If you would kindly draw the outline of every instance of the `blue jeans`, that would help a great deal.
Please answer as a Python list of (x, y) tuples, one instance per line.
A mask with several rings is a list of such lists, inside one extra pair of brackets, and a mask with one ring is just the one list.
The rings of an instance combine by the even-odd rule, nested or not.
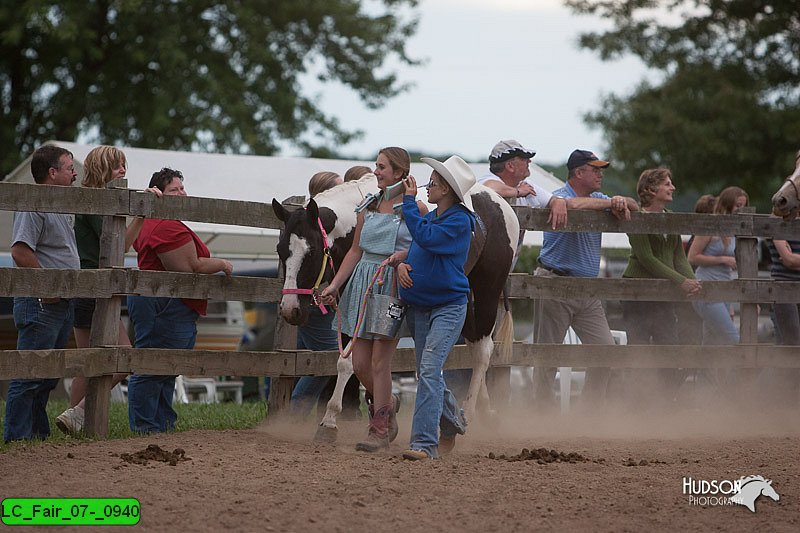
[(466, 426), (462, 412), (453, 395), (446, 387), (443, 375), (443, 366), (462, 329), (466, 315), (466, 304), (451, 304), (430, 308), (409, 306), (407, 322), (411, 328), (415, 343), (417, 372), (419, 380), (413, 417), (410, 444), (411, 449), (424, 451), (432, 458), (438, 458), (439, 430), (443, 436), (453, 437), (457, 434), (465, 434)]
[[(65, 299), (53, 304), (39, 303), (37, 298), (20, 297), (14, 298), (13, 309), (14, 322), (18, 331), (17, 350), (58, 349), (65, 348), (72, 331), (74, 316), (73, 301)], [(15, 379), (10, 382), (6, 400), (4, 426), (4, 442), (26, 439), (43, 439), (50, 435), (50, 427), (46, 412), (46, 407), (50, 392), (58, 383), (58, 379)]]
[(794, 304), (776, 303), (774, 305), (775, 323), (781, 340), (780, 343), (784, 345), (800, 345), (800, 304)]
[(739, 333), (731, 318), (728, 304), (721, 302), (710, 302), (694, 301), (692, 304), (696, 312), (703, 319), (703, 344), (708, 345), (733, 345), (739, 343)]
[[(179, 298), (155, 298), (136, 296), (129, 296), (127, 305), (130, 319), (134, 329), (136, 348), (154, 348), (193, 349), (197, 334), (196, 323), (199, 314), (185, 305)], [(128, 399), (129, 421), (131, 430), (138, 433), (163, 432), (174, 429), (177, 415), (172, 406), (176, 376), (163, 376), (135, 374), (128, 378)]]
[[(780, 345), (800, 346), (800, 304), (790, 303), (776, 303), (773, 307), (776, 327)], [(767, 369), (766, 375), (771, 377), (768, 387), (773, 392), (772, 401), (782, 402), (786, 405), (792, 405), (792, 400), (796, 403), (798, 387), (800, 387), (800, 369), (782, 368)]]
[[(450, 369), (443, 372), (446, 386), (453, 394), (460, 403), (464, 401), (468, 393), (472, 375), (472, 369)], [(465, 344), (465, 339), (461, 334), (455, 344)]]
[[(338, 350), (337, 332), (333, 327), (334, 312), (323, 315), (317, 306), (309, 309), (308, 321), (305, 325), (298, 327), (297, 342), (297, 348), (315, 351)], [(302, 376), (297, 382), (292, 392), (290, 408), (292, 415), (304, 417), (308, 415), (319, 400), (322, 392), (336, 378), (331, 376)]]

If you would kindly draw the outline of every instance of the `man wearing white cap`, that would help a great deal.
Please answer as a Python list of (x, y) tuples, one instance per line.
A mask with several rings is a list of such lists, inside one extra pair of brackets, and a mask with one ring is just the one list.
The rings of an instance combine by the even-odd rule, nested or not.
[[(489, 157), (489, 173), (481, 177), (478, 182), (492, 189), (505, 198), (515, 198), (514, 205), (536, 208), (551, 208), (548, 221), (553, 229), (563, 228), (567, 222), (567, 200), (552, 194), (530, 180), (530, 162), (537, 152), (524, 148), (517, 140), (504, 140), (497, 143), (493, 148)], [(525, 230), (521, 230), (514, 260), (515, 265), (524, 238)]]
[(517, 140), (505, 140), (497, 143), (493, 148), (489, 157), (489, 173), (481, 177), (478, 182), (494, 190), (504, 197), (508, 198), (512, 197), (516, 198), (515, 205), (525, 206), (535, 208), (551, 208), (551, 214), (548, 220), (554, 230), (563, 227), (567, 220), (567, 201), (559, 196), (555, 196), (530, 180), (530, 162), (537, 152), (524, 148)]

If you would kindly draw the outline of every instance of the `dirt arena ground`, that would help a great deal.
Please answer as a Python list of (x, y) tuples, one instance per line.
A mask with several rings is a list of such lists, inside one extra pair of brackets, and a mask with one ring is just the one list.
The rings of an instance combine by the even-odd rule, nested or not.
[[(520, 531), (543, 530), (598, 531), (688, 530), (693, 531), (799, 531), (800, 527), (800, 419), (797, 411), (741, 414), (686, 409), (678, 415), (661, 413), (639, 416), (537, 418), (527, 412), (471, 428), (468, 437), (459, 439), (455, 453), (439, 461), (407, 462), (399, 457), (408, 440), (410, 412), (401, 413), (401, 435), (388, 452), (372, 455), (357, 453), (353, 447), (365, 430), (361, 422), (342, 423), (337, 444), (312, 444), (314, 426), (277, 423), (246, 431), (200, 431), (115, 441), (31, 446), (0, 454), (0, 494), (4, 497), (135, 497), (141, 502), (142, 519), (137, 528), (148, 531), (402, 531)], [(731, 480), (757, 473), (771, 480), (780, 500), (758, 497), (755, 514), (743, 506), (690, 505), (682, 487), (683, 479)], [(569, 462), (510, 461), (489, 457), (518, 455), (523, 448), (581, 454), (587, 461)], [(151, 460), (141, 465), (124, 454), (136, 454), (152, 444), (170, 452), (180, 447), (189, 459), (171, 464)]]

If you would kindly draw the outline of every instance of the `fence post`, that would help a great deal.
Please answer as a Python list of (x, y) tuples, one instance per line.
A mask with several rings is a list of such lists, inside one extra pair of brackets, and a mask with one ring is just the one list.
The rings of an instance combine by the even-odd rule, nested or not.
[[(756, 280), (758, 276), (758, 239), (753, 237), (737, 237), (735, 251), (739, 279), (749, 279)], [(758, 303), (740, 303), (740, 344), (758, 344)], [(739, 377), (735, 381), (740, 390), (745, 390), (750, 393), (754, 391), (755, 383), (761, 369), (755, 368), (742, 368), (735, 374)], [(744, 207), (739, 210), (739, 214), (755, 214), (755, 207)], [(745, 395), (740, 397), (750, 397), (749, 393)]]
[[(290, 376), (270, 375), (270, 391), (267, 399), (268, 407), (268, 417), (271, 418), (275, 415), (278, 415), (290, 405), (291, 396), (295, 381), (295, 376)], [(297, 328), (287, 323), (280, 314), (280, 305), (278, 305), (278, 312), (276, 315), (276, 320), (274, 338), (274, 351), (296, 350), (297, 334)], [(284, 266), (280, 263), (279, 270), (279, 279), (283, 282), (285, 278)]]
[[(87, 378), (84, 431), (87, 436), (105, 438), (108, 433), (108, 426), (110, 391), (113, 376), (107, 375)], [(96, 299), (96, 307), (93, 317), (90, 339), (90, 347), (118, 346), (121, 303), (121, 296), (113, 296), (111, 299)], [(99, 251), (99, 268), (122, 267), (124, 264), (126, 216), (104, 216)], [(108, 188), (127, 188), (127, 180), (119, 179), (108, 184)]]
[[(753, 237), (737, 237), (735, 252), (739, 279), (758, 279), (758, 240)], [(757, 337), (758, 329), (758, 314), (757, 303), (740, 303), (740, 344), (755, 344), (759, 341)], [(739, 214), (750, 214), (755, 213), (755, 207), (744, 207), (739, 210)]]

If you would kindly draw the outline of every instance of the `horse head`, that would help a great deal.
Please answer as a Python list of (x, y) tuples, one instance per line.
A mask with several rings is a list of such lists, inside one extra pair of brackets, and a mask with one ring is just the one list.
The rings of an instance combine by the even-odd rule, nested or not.
[[(307, 321), (309, 307), (313, 302), (313, 293), (322, 281), (330, 281), (333, 275), (330, 258), (337, 269), (352, 243), (356, 219), (355, 208), (369, 192), (377, 192), (376, 177), (370, 173), (357, 180), (345, 183), (319, 193), (304, 207), (290, 212), (274, 198), (272, 203), (275, 214), (285, 224), (277, 248), (279, 258), (284, 268), (285, 282), (280, 307), (281, 316), (290, 324), (301, 325)], [(330, 255), (326, 255), (326, 239)]]
[(731, 502), (737, 504), (745, 506), (752, 512), (756, 512), (755, 503), (759, 496), (763, 495), (769, 497), (775, 501), (779, 501), (780, 497), (772, 486), (772, 481), (767, 479), (760, 475), (753, 475), (740, 478), (738, 482), (740, 487), (736, 494), (730, 497)]
[(800, 150), (796, 155), (794, 172), (786, 178), (785, 182), (777, 192), (772, 196), (773, 210), (774, 215), (781, 216), (784, 220), (791, 220), (795, 218), (800, 210)]
[(330, 216), (322, 216), (317, 204), (312, 198), (306, 207), (290, 211), (274, 198), (272, 204), (276, 216), (285, 224), (276, 249), (284, 271), (285, 279), (283, 293), (279, 308), (281, 316), (289, 323), (295, 325), (303, 325), (307, 321), (309, 305), (315, 304), (316, 291), (322, 281), (329, 281), (332, 275), (332, 267), (328, 254), (327, 233), (332, 229), (333, 223)]
[(765, 480), (765, 484), (761, 488), (761, 494), (765, 496), (770, 498), (775, 501), (781, 500), (779, 495), (772, 486), (772, 480)]

